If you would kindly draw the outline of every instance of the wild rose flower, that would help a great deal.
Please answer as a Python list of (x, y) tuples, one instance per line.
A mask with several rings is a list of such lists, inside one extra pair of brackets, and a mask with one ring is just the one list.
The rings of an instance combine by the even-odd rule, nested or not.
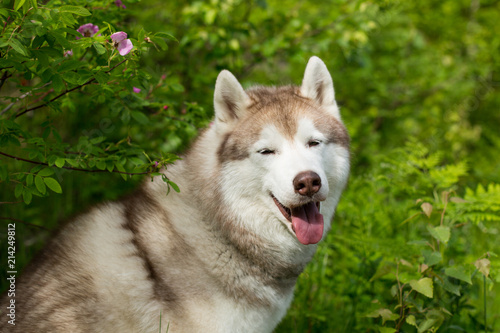
[[(81, 33), (83, 37), (91, 37), (95, 35), (99, 30), (98, 26), (91, 23), (88, 23), (81, 26), (76, 30)], [(80, 39), (80, 37), (75, 37), (78, 39)]]
[(126, 9), (126, 7), (121, 0), (115, 0), (115, 5), (124, 9)]
[(140, 88), (134, 87), (133, 88), (134, 93), (138, 93), (142, 90)]
[(124, 56), (130, 52), (132, 50), (133, 46), (132, 42), (128, 39), (127, 38), (127, 34), (124, 32), (120, 31), (115, 33), (111, 35), (112, 43), (113, 41), (113, 46), (118, 50), (120, 55)]

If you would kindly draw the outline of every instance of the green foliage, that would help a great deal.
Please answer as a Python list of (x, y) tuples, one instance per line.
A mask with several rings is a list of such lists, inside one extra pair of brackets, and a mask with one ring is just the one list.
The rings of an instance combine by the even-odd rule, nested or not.
[[(172, 154), (185, 149), (199, 130), (210, 122), (214, 81), (221, 68), (229, 69), (246, 85), (300, 83), (306, 61), (312, 54), (321, 57), (331, 70), (342, 115), (352, 137), (352, 175), (328, 237), (319, 247), (317, 255), (299, 280), (294, 303), (276, 332), (492, 332), (500, 330), (500, 311), (498, 223), (500, 219), (500, 136), (497, 129), (500, 122), (500, 67), (500, 36), (496, 32), (500, 9), (496, 1), (415, 1), (387, 0), (291, 1), (263, 0), (159, 1), (155, 0), (125, 1), (126, 9), (116, 6), (113, 1), (64, 1), (4, 0), (0, 9), (0, 154), (0, 203), (2, 218), (16, 219), (31, 225), (19, 225), (17, 260), (23, 266), (42, 245), (47, 233), (39, 228), (54, 228), (58, 221), (95, 202), (116, 198), (135, 186), (140, 177), (130, 177), (135, 174), (162, 175), (156, 170), (178, 158)], [(135, 47), (128, 55), (120, 56), (110, 40), (111, 33), (125, 31)], [(94, 36), (79, 38), (78, 27), (91, 22), (101, 29)], [(176, 191), (175, 179), (162, 178)], [(128, 183), (112, 174), (120, 174)]]
[[(34, 196), (48, 196), (47, 188), (56, 193), (61, 193), (60, 172), (56, 178), (48, 177), (47, 172), (55, 173), (49, 167), (40, 171), (42, 165), (62, 170), (75, 170), (87, 172), (110, 172), (119, 173), (124, 177), (151, 173), (177, 159), (166, 150), (154, 152), (156, 162), (145, 157), (144, 147), (134, 143), (134, 131), (139, 131), (140, 126), (149, 126), (155, 117), (149, 117), (153, 113), (163, 120), (156, 125), (165, 125), (168, 121), (167, 106), (170, 102), (160, 93), (170, 88), (163, 84), (164, 78), (156, 78), (139, 66), (140, 59), (156, 43), (166, 50), (167, 44), (164, 39), (175, 40), (169, 33), (148, 33), (141, 29), (137, 33), (138, 39), (130, 38), (134, 46), (132, 52), (122, 55), (118, 53), (117, 45), (110, 36), (122, 27), (123, 13), (121, 8), (107, 1), (95, 1), (87, 8), (65, 1), (53, 1), (43, 6), (32, 0), (15, 2), (13, 9), (3, 8), (0, 14), (4, 18), (3, 31), (0, 43), (2, 80), (1, 84), (8, 93), (2, 97), (4, 104), (0, 121), (1, 155), (39, 165), (29, 170), (25, 168), (11, 170), (8, 165), (1, 165), (0, 182), (15, 184), (14, 197), (23, 199), (25, 204), (30, 204)], [(82, 29), (86, 24), (95, 25), (95, 31), (85, 36), (76, 28)], [(48, 111), (42, 116), (37, 115), (43, 107)], [(174, 183), (163, 177), (165, 182), (177, 189)], [(80, 135), (74, 135), (75, 128), (80, 128)], [(35, 122), (25, 118), (36, 117)], [(104, 8), (100, 12), (92, 8)]]
[[(364, 331), (421, 332), (447, 331), (451, 329), (467, 331), (487, 331), (478, 314), (494, 317), (499, 309), (494, 297), (489, 299), (490, 305), (485, 308), (479, 296), (484, 292), (493, 296), (500, 280), (500, 266), (494, 251), (499, 251), (496, 240), (497, 226), (487, 216), (498, 216), (498, 203), (495, 199), (499, 185), (491, 184), (487, 191), (482, 187), (475, 191), (466, 187), (462, 197), (457, 194), (459, 179), (468, 176), (465, 170), (454, 165), (447, 165), (438, 157), (414, 142), (409, 142), (406, 146), (380, 158), (381, 162), (368, 176), (353, 178), (341, 202), (333, 229), (325, 243), (320, 246), (316, 259), (300, 280), (295, 301), (286, 321), (279, 327), (284, 331), (298, 332), (312, 323), (315, 331), (352, 332)], [(453, 170), (445, 177), (435, 177), (432, 170)], [(379, 326), (375, 330), (373, 319)], [(481, 214), (473, 214), (483, 208)], [(345, 325), (339, 330), (338, 323)], [(430, 169), (423, 166), (431, 165)]]

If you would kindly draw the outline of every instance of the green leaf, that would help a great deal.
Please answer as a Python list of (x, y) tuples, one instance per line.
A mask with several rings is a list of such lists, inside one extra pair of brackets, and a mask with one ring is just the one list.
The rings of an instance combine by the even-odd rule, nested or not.
[(124, 169), (123, 165), (118, 162), (115, 162), (115, 166), (118, 171), (122, 172), (124, 173), (120, 173), (120, 176), (125, 180), (127, 180), (127, 174), (125, 174), (126, 170)]
[(112, 172), (114, 168), (114, 164), (113, 161), (107, 161), (106, 164), (106, 169), (110, 172)]
[(144, 161), (137, 157), (131, 156), (133, 157), (129, 157), (128, 160), (135, 164), (137, 166), (143, 165), (144, 163)]
[(159, 37), (165, 38), (178, 42), (178, 41), (173, 35), (163, 32), (157, 32), (159, 33), (155, 33), (154, 36)]
[(13, 49), (19, 53), (24, 56), (29, 56), (28, 51), (24, 45), (21, 42), (14, 38), (11, 38), (8, 42), (8, 43)]
[(78, 160), (74, 159), (66, 159), (66, 163), (67, 161), (71, 166), (75, 167), (79, 167), (80, 165)]
[(388, 327), (383, 327), (379, 326), (378, 328), (380, 333), (395, 333), (397, 329)]
[(22, 195), (23, 189), (24, 187), (22, 183), (18, 183), (15, 188), (15, 197), (18, 198)]
[(76, 30), (64, 27), (63, 27), (58, 29), (55, 31), (61, 32), (65, 32), (70, 34), (76, 37), (80, 37), (83, 35), (77, 31)]
[(462, 266), (455, 266), (453, 267), (449, 267), (445, 269), (445, 273), (446, 275), (459, 280), (463, 281), (472, 285), (471, 276), (471, 274)]
[(185, 89), (184, 86), (179, 83), (172, 83), (169, 87), (175, 92), (184, 92)]
[(45, 177), (52, 175), (54, 172), (51, 168), (47, 167), (38, 172), (38, 176)]
[(55, 162), (55, 165), (60, 168), (62, 168), (65, 164), (65, 159), (63, 158), (57, 158)]
[(461, 295), (460, 290), (461, 289), (460, 285), (454, 284), (448, 279), (450, 278), (446, 278), (444, 279), (443, 288), (446, 290), (458, 296), (460, 296)]
[(110, 78), (110, 75), (108, 73), (102, 72), (97, 72), (94, 76), (98, 82), (98, 83), (103, 84), (107, 83)]
[(106, 52), (106, 48), (100, 43), (98, 42), (94, 42), (93, 45), (97, 52), (97, 53), (102, 55), (103, 54)]
[(27, 186), (31, 186), (33, 183), (33, 178), (34, 178), (33, 174), (28, 174), (26, 178), (26, 184)]
[(415, 316), (411, 315), (410, 315), (406, 317), (406, 323), (415, 327), (417, 327), (416, 319)]
[(97, 162), (96, 160), (96, 167), (101, 170), (105, 170), (106, 168), (106, 162), (102, 160), (98, 160)]
[(432, 279), (428, 278), (423, 278), (419, 280), (411, 280), (409, 283), (413, 290), (414, 290), (422, 294), (427, 297), (432, 298), (433, 298), (433, 283)]
[(58, 157), (54, 155), (52, 155), (48, 157), (48, 165), (51, 166), (55, 165), (55, 161), (56, 161)]
[(144, 113), (137, 111), (132, 111), (131, 114), (132, 118), (133, 118), (142, 125), (145, 125), (149, 123), (149, 119)]
[(391, 310), (387, 309), (378, 309), (366, 315), (366, 317), (376, 318), (381, 316), (382, 320), (382, 324), (385, 324), (386, 321), (394, 321), (398, 319), (399, 315), (393, 313)]
[(32, 200), (32, 195), (31, 191), (27, 188), (24, 188), (23, 192), (22, 193), (25, 204), (29, 204)]
[(52, 83), (53, 87), (56, 92), (60, 92), (64, 90), (65, 88), (64, 82), (61, 77), (60, 75), (56, 74), (52, 77)]
[(78, 84), (79, 82), (80, 76), (78, 73), (71, 71), (69, 71), (62, 74), (64, 80), (69, 83), (74, 84)]
[(430, 329), (433, 328), (438, 329), (442, 324), (445, 319), (445, 317), (444, 313), (448, 312), (449, 313), (446, 309), (444, 312), (441, 309), (429, 309), (425, 316), (427, 318), (419, 324), (418, 331), (420, 333), (426, 332)]
[(65, 36), (64, 36), (60, 33), (54, 31), (49, 34), (54, 37), (61, 46), (66, 49), (71, 49), (72, 45), (66, 38)]
[(168, 185), (172, 187), (173, 188), (175, 192), (180, 193), (180, 189), (177, 184), (176, 184), (173, 182), (169, 180), (168, 183)]
[(166, 42), (161, 38), (152, 36), (151, 39), (153, 42), (154, 43), (159, 46), (162, 50), (168, 50), (168, 46)]
[(52, 80), (52, 78), (54, 74), (51, 68), (47, 68), (41, 75), (42, 82), (47, 83)]
[(57, 193), (62, 193), (62, 189), (59, 183), (53, 178), (48, 177), (43, 179), (44, 183), (53, 191)]
[(423, 253), (424, 259), (424, 263), (429, 266), (432, 266), (442, 261), (442, 257), (441, 253), (436, 251), (434, 252), (428, 251), (424, 251)]
[(100, 136), (95, 138), (90, 139), (90, 143), (94, 145), (98, 144), (104, 141), (107, 138), (104, 136)]
[(432, 318), (428, 318), (421, 322), (418, 328), (418, 333), (422, 333), (427, 331), (429, 329), (436, 323), (436, 319)]
[(46, 186), (44, 182), (43, 178), (37, 175), (35, 178), (35, 184), (37, 189), (41, 194), (45, 194), (46, 192)]
[(427, 229), (433, 237), (443, 243), (447, 244), (450, 238), (450, 228), (446, 226), (440, 226), (433, 228), (435, 227), (428, 226)]
[(91, 14), (88, 10), (83, 7), (77, 6), (65, 5), (67, 6), (63, 6), (59, 7), (59, 11), (62, 12), (66, 12), (77, 15), (82, 16), (90, 16)]
[(0, 8), (0, 16), (1, 16), (6, 19), (9, 17), (9, 12), (6, 10), (2, 8)]
[(51, 132), (54, 137), (58, 143), (62, 143), (62, 139), (59, 133), (58, 133), (53, 127)]
[(154, 172), (149, 175), (153, 177), (160, 176), (161, 176), (165, 175), (159, 172)]
[(122, 113), (121, 117), (120, 117), (122, 121), (125, 125), (129, 123), (130, 119), (130, 111), (128, 110), (124, 110)]
[(16, 0), (14, 4), (14, 10), (17, 11), (22, 7), (25, 2), (25, 0)]

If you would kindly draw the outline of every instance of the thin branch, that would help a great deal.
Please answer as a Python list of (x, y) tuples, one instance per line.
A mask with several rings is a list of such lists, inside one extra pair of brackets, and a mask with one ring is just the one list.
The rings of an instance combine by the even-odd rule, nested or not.
[[(16, 101), (12, 102), (0, 112), (0, 116), (1, 115), (10, 110), (15, 104), (16, 103), (23, 99), (32, 95), (35, 90), (39, 90), (44, 88), (47, 86), (52, 84), (52, 81), (50, 81), (42, 86), (34, 89), (23, 94), (16, 99)], [(53, 89), (50, 89), (45, 95), (35, 101), (34, 101), (30, 103), (34, 103), (43, 98), (49, 93), (53, 91)]]
[(48, 231), (50, 231), (51, 230), (42, 226), (37, 225), (26, 222), (15, 218), (5, 217), (0, 217), (0, 220), (9, 220), (21, 223), (25, 225), (30, 227), (34, 227), (42, 229)]
[(15, 117), (16, 118), (26, 113), (43, 107), (65, 95), (70, 92), (81, 88), (95, 81), (97, 79), (93, 78), (91, 79), (85, 83), (75, 87), (60, 94), (51, 99), (49, 102), (38, 105), (38, 106), (27, 109), (22, 112), (18, 113)]
[(6, 69), (3, 73), (2, 78), (0, 80), (0, 89), (2, 88), (6, 80), (12, 76), (12, 74), (10, 74)]
[[(38, 105), (38, 106), (27, 109), (17, 114), (16, 114), (15, 118), (16, 118), (26, 113), (43, 107), (65, 95), (68, 93), (81, 88), (85, 86), (90, 84), (96, 80), (94, 77), (86, 82), (71, 89), (65, 91), (54, 97), (49, 101), (45, 103)], [(107, 74), (123, 63), (129, 59), (125, 59), (120, 62), (107, 71), (106, 72)]]
[(2, 32), (2, 36), (5, 32), (5, 30), (9, 22), (11, 17), (9, 16), (5, 22)]
[[(107, 170), (98, 170), (100, 169), (94, 170), (77, 168), (73, 167), (69, 167), (63, 166), (62, 168), (64, 169), (80, 171), (88, 172), (93, 173), (98, 173), (107, 172), (124, 174), (133, 176), (134, 175), (142, 175), (151, 174), (148, 171), (144, 172), (133, 173), (129, 172), (123, 172), (116, 170), (109, 171)], [(10, 155), (0, 151), (0, 154), (13, 159), (30, 163), (40, 165), (49, 166), (48, 163), (39, 162), (26, 159)]]

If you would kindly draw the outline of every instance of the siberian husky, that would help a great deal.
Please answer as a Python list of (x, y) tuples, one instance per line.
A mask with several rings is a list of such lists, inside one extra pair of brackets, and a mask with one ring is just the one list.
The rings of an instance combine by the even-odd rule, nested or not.
[[(163, 171), (182, 191), (166, 196), (167, 188), (162, 181), (145, 182), (137, 192), (121, 201), (103, 204), (76, 218), (62, 229), (16, 281), (15, 298), (2, 295), (0, 332), (134, 332), (158, 332), (160, 327), (167, 332), (271, 332), (284, 316), (291, 302), (296, 281), (330, 227), (337, 204), (348, 179), (350, 158), (348, 133), (342, 122), (335, 99), (332, 79), (324, 63), (316, 56), (308, 61), (301, 86), (255, 87), (245, 90), (229, 71), (223, 70), (217, 78), (214, 97), (215, 118), (211, 126), (203, 132), (183, 159)], [(12, 305), (15, 300), (15, 321), (9, 323)]]

